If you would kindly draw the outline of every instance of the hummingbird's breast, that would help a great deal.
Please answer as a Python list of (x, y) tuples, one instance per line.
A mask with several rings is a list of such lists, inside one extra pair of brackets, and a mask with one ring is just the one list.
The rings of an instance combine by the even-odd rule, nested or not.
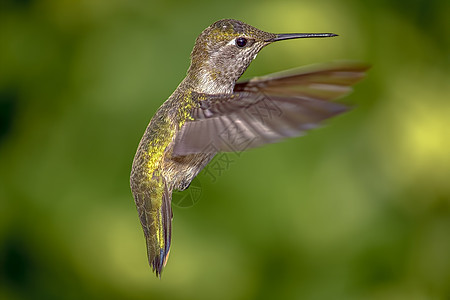
[(206, 153), (198, 153), (180, 156), (173, 156), (173, 150), (176, 142), (181, 142), (176, 138), (181, 129), (186, 122), (192, 119), (191, 114), (192, 109), (200, 105), (198, 94), (194, 92), (191, 88), (185, 88), (181, 84), (181, 92), (177, 89), (169, 100), (171, 108), (169, 114), (171, 120), (173, 120), (174, 131), (170, 141), (165, 150), (164, 158), (161, 163), (161, 170), (167, 182), (171, 182), (171, 187), (175, 189), (182, 190), (186, 189), (192, 180), (205, 165), (213, 158), (214, 154)]
[(191, 117), (191, 111), (194, 106), (198, 104), (198, 100), (192, 96), (192, 90), (178, 88), (158, 110), (150, 122), (141, 140), (133, 162), (131, 181), (132, 189), (134, 184), (138, 190), (140, 185), (145, 185), (162, 175), (172, 188), (182, 189), (188, 185), (189, 183), (198, 172), (198, 166), (205, 160), (209, 161), (208, 157), (204, 157), (200, 154), (195, 154), (184, 156), (173, 157), (172, 155), (177, 135), (181, 128)]

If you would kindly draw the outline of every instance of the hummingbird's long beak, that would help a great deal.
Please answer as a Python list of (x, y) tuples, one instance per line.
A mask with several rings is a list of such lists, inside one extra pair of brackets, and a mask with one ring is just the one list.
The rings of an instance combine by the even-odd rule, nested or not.
[(294, 33), (290, 34), (278, 34), (273, 38), (266, 40), (266, 42), (273, 42), (277, 41), (290, 39), (305, 38), (318, 38), (331, 37), (338, 36), (337, 34), (331, 33)]

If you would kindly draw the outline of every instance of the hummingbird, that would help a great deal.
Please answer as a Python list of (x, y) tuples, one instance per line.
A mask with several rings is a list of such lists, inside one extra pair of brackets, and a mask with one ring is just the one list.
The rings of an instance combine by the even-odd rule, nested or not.
[(190, 57), (191, 63), (186, 76), (171, 95), (161, 106), (150, 121), (140, 142), (132, 164), (130, 184), (146, 241), (149, 265), (159, 278), (170, 254), (173, 215), (171, 205), (172, 190), (185, 190), (196, 175), (220, 152), (241, 151), (304, 134), (307, 130), (317, 127), (324, 120), (347, 111), (348, 107), (343, 104), (332, 101), (351, 92), (351, 86), (363, 78), (369, 65), (354, 62), (332, 63), (282, 72), (238, 82), (238, 80), (261, 49), (272, 43), (290, 39), (335, 37), (334, 33), (298, 33), (276, 34), (263, 31), (238, 20), (222, 19), (207, 27), (197, 38)]

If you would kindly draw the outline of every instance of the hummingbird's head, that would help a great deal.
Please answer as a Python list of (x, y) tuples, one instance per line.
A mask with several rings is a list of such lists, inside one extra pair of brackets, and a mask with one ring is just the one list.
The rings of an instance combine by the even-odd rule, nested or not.
[[(202, 86), (209, 86), (209, 82), (213, 82), (229, 90), (233, 88), (234, 84), (246, 69), (262, 48), (270, 43), (269, 41), (275, 37), (275, 34), (267, 33), (240, 21), (229, 19), (224, 19), (216, 22), (207, 28), (199, 35), (197, 39), (191, 55), (191, 66), (188, 72), (196, 76), (202, 82)], [(210, 86), (211, 90), (218, 88)]]
[(235, 83), (247, 68), (252, 61), (263, 47), (276, 41), (288, 39), (307, 37), (319, 37), (336, 36), (333, 34), (276, 34), (265, 32), (238, 20), (228, 19), (224, 19), (216, 22), (207, 28), (199, 35), (197, 39), (191, 55), (191, 65), (188, 71), (188, 75), (196, 82), (195, 86), (198, 91), (208, 93), (224, 93), (232, 91)]

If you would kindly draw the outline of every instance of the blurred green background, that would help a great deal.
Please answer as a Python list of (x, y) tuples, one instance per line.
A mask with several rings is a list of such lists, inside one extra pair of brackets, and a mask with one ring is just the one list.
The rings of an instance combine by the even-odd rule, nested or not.
[[(421, 0), (369, 1), (346, 0), (262, 1), (195, 1), (93, 0), (1, 0), (0, 5), (0, 299), (450, 299), (450, 2)], [(198, 33), (220, 18), (237, 18), (269, 32), (336, 32), (339, 38), (288, 41), (265, 48), (243, 77), (256, 76), (306, 64), (351, 58), (371, 63), (374, 67), (347, 100), (356, 108), (306, 136), (246, 152), (238, 158), (215, 180), (203, 172), (198, 178), (202, 186), (201, 200), (192, 208), (174, 208), (172, 252), (161, 281), (154, 276), (147, 263), (145, 243), (129, 186), (130, 167), (137, 145), (151, 116), (182, 80), (189, 65), (189, 55)]]

